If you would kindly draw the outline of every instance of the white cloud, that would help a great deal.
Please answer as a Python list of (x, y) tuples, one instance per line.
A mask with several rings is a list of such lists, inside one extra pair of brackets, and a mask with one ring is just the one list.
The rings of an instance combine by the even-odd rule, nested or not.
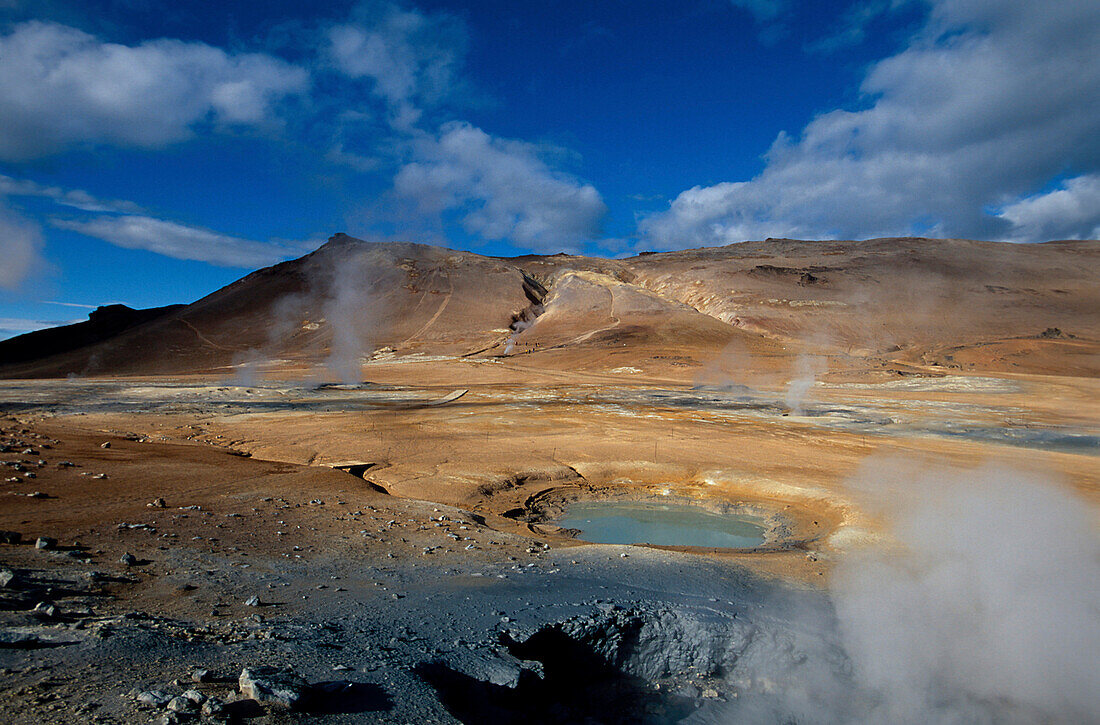
[(254, 125), (270, 120), (272, 105), (283, 97), (305, 91), (310, 80), (304, 70), (264, 54), (234, 54), (200, 43), (165, 39), (148, 41), (135, 46), (107, 43), (74, 28), (41, 22), (29, 22), (18, 25), (0, 42), (0, 159), (16, 161), (49, 155), (77, 145), (102, 144), (154, 148), (187, 138), (195, 124), (206, 122), (234, 125)]
[(806, 45), (808, 51), (829, 53), (844, 48), (862, 43), (867, 37), (869, 28), (879, 17), (914, 2), (914, 0), (863, 0), (852, 5), (841, 16), (838, 29), (833, 33)]
[[(929, 21), (906, 50), (871, 67), (861, 87), (868, 107), (856, 111), (836, 110), (820, 116), (806, 126), (796, 140), (781, 133), (768, 153), (766, 170), (751, 180), (690, 189), (677, 196), (667, 211), (645, 218), (640, 229), (652, 245), (668, 248), (727, 243), (766, 236), (859, 237), (914, 233), (1037, 241), (1037, 228), (1015, 204), (1072, 167), (1085, 177), (1100, 171), (1100, 57), (1094, 48), (1100, 34), (1100, 4), (1090, 1), (933, 0)], [(1094, 235), (1096, 208), (1081, 210), (1076, 224), (1059, 225), (1057, 237)], [(1077, 194), (1081, 204), (1094, 204), (1087, 194)]]
[(349, 141), (354, 124), (368, 124), (371, 118), (356, 108), (354, 116), (342, 115), (349, 127), (328, 153), (328, 160), (368, 172), (393, 157), (403, 159), (394, 179), (394, 191), (400, 197), (413, 202), (418, 212), (431, 217), (456, 216), (468, 233), (492, 240), (506, 239), (522, 246), (557, 251), (597, 237), (607, 209), (596, 189), (552, 168), (544, 158), (556, 150), (524, 142), (496, 137), (466, 122), (451, 121), (432, 131), (424, 112), (441, 107), (465, 94), (466, 87), (460, 73), (468, 36), (462, 22), (447, 14), (406, 10), (386, 1), (363, 4), (352, 21), (328, 28), (326, 53), (333, 67), (348, 78), (368, 80), (371, 94), (385, 107), (391, 135), (364, 154)]
[(22, 283), (44, 264), (41, 254), (43, 242), (40, 226), (7, 208), (0, 196), (0, 265), (0, 288), (11, 290), (17, 289)]
[[(97, 309), (100, 305), (96, 305), (81, 303), (76, 303), (60, 301), (44, 300), (41, 304), (47, 304), (91, 310)], [(113, 304), (112, 302), (107, 304)]]
[(140, 207), (132, 202), (120, 200), (101, 200), (82, 190), (67, 190), (52, 186), (44, 186), (30, 180), (18, 179), (0, 174), (0, 195), (37, 197), (50, 199), (58, 204), (90, 212), (136, 213), (140, 211)]
[(100, 217), (82, 221), (54, 219), (50, 222), (53, 226), (103, 240), (120, 247), (145, 250), (179, 259), (202, 261), (221, 266), (247, 268), (267, 266), (304, 252), (304, 248), (292, 247), (237, 238), (209, 230), (144, 216), (126, 215)]
[(424, 107), (433, 105), (452, 95), (459, 84), (457, 73), (465, 52), (466, 34), (460, 23), (449, 16), (402, 9), (389, 3), (375, 3), (360, 11), (360, 19), (329, 28), (327, 53), (333, 65), (347, 77), (371, 79), (373, 93), (386, 103), (394, 128), (408, 130), (418, 122)]
[(997, 215), (1012, 224), (1011, 238), (1018, 241), (1025, 241), (1076, 238), (1100, 239), (1100, 173), (1068, 179), (1060, 188), (1020, 200), (1004, 207)]
[(85, 321), (81, 319), (59, 320), (45, 320), (21, 318), (0, 318), (0, 339), (3, 339), (43, 329), (72, 324)]
[(395, 180), (395, 190), (399, 195), (415, 201), (421, 212), (430, 213), (456, 212), (468, 232), (493, 240), (506, 239), (531, 248), (554, 251), (571, 248), (598, 235), (606, 207), (596, 189), (550, 168), (539, 156), (539, 147), (520, 141), (496, 138), (467, 123), (456, 122), (443, 125), (438, 136), (425, 136), (414, 143), (414, 160), (400, 169)]

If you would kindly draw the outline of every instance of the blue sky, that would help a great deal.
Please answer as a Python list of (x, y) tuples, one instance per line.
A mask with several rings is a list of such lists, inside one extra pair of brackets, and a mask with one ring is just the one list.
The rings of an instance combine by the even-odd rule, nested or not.
[(567, 250), (614, 256), (649, 249), (677, 249), (770, 237), (847, 238), (916, 234), (1025, 242), (1100, 236), (1100, 8), (1095, 0), (667, 0), (420, 2), (159, 2), (152, 0), (0, 0), (0, 254), (0, 336), (81, 318), (95, 306), (118, 301), (137, 307), (192, 301), (257, 268), (310, 251), (338, 230), (369, 239), (409, 239), (499, 255)]

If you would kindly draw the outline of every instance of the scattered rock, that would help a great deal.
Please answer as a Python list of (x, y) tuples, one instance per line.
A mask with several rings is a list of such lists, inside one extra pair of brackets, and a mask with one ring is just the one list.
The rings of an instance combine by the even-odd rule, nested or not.
[(0, 569), (0, 588), (8, 588), (16, 579), (16, 575), (12, 570), (4, 568), (6, 569)]
[(147, 504), (148, 507), (155, 508), (166, 508), (167, 506), (165, 499), (161, 498), (156, 498), (151, 502)]
[(202, 705), (201, 709), (201, 713), (204, 717), (211, 718), (216, 718), (223, 717), (228, 714), (225, 704), (219, 699), (215, 697), (208, 697)]
[(137, 558), (129, 552), (126, 552), (120, 557), (119, 562), (126, 566), (134, 566), (137, 562)]
[(261, 606), (261, 602), (258, 596), (254, 595), (245, 600), (245, 605), (251, 607), (257, 607)]
[(57, 544), (57, 540), (50, 537), (38, 537), (35, 544), (35, 549), (44, 550), (54, 549)]
[(158, 707), (163, 707), (173, 698), (169, 695), (159, 690), (142, 691), (137, 695), (136, 699), (140, 702)]
[(166, 704), (166, 708), (170, 711), (175, 712), (193, 712), (199, 709), (198, 704), (190, 699), (181, 695), (174, 697)]
[(111, 443), (109, 442), (104, 442), (99, 446), (103, 449), (107, 449), (111, 448)]
[(60, 613), (56, 605), (48, 602), (38, 602), (32, 611), (32, 614), (37, 617), (47, 619), (52, 619), (57, 617)]
[(196, 669), (192, 671), (190, 676), (192, 681), (198, 683), (208, 683), (214, 680), (213, 674), (207, 669)]
[(243, 669), (239, 678), (240, 693), (246, 698), (294, 710), (301, 705), (308, 688), (308, 683), (292, 670), (282, 670), (272, 667), (261, 666)]

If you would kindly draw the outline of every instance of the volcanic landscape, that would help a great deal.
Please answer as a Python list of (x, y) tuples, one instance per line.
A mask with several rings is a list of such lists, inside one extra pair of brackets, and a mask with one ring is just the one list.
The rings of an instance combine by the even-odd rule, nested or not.
[(340, 234), (304, 258), (262, 269), (194, 303), (150, 310), (102, 307), (86, 322), (0, 341), (0, 458), (5, 466), (0, 511), (0, 713), (11, 723), (268, 722), (347, 723), (1100, 722), (1095, 674), (1100, 642), (1100, 241), (1065, 241), (1030, 245), (914, 238), (837, 241), (770, 240), (617, 259), (557, 255), (499, 258), (410, 243), (368, 243)]

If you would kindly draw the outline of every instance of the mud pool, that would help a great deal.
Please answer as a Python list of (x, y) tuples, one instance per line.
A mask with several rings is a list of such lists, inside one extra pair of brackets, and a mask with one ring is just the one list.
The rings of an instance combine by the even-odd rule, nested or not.
[(764, 544), (765, 525), (758, 518), (746, 515), (720, 514), (687, 504), (633, 501), (580, 501), (571, 504), (557, 524), (563, 528), (580, 530), (577, 538), (591, 543), (612, 544), (649, 544), (663, 546), (683, 546), (738, 549), (759, 547)]

